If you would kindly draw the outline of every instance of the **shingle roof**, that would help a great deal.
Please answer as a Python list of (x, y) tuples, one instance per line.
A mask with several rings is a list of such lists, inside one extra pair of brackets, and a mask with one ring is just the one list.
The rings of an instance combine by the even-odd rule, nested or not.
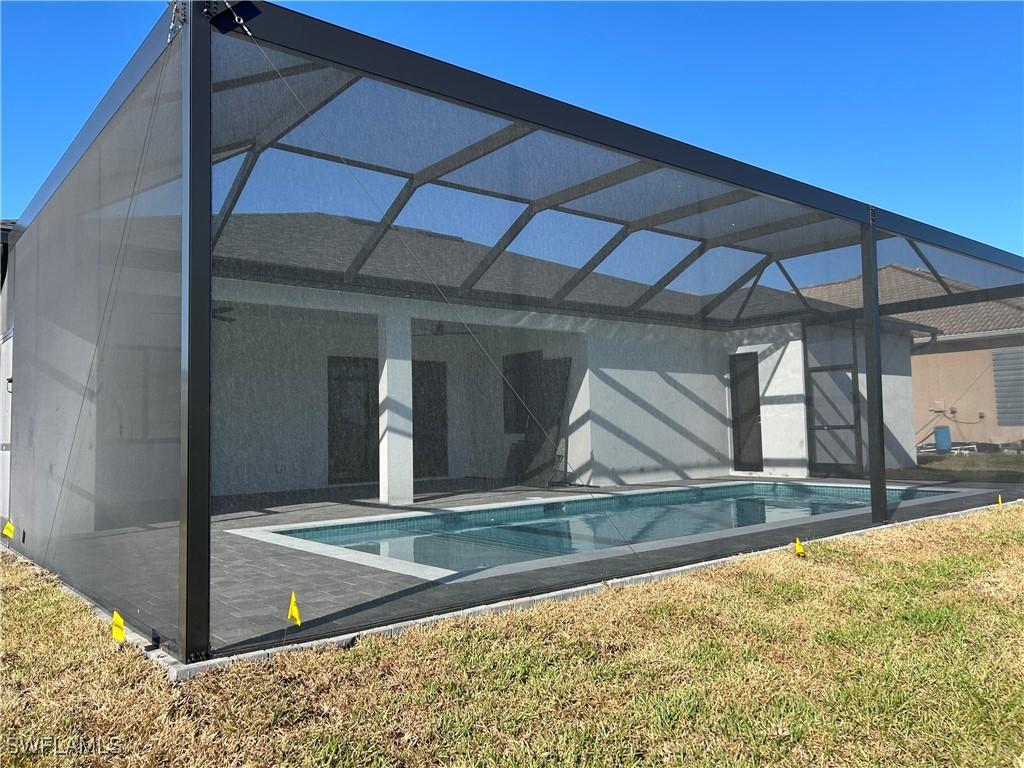
[[(315, 270), (321, 273), (343, 273), (368, 239), (377, 222), (321, 213), (235, 213), (230, 217), (214, 252), (215, 258), (250, 264), (257, 273), (261, 262)], [(489, 247), (457, 238), (408, 227), (391, 227), (360, 272), (369, 277), (393, 277), (451, 288), (459, 286), (488, 252)], [(575, 267), (506, 250), (476, 285), (478, 290), (535, 298), (541, 306), (577, 271)], [(1008, 300), (904, 314), (891, 318), (935, 328), (946, 334), (1024, 328), (1024, 301)], [(745, 303), (744, 318), (804, 309), (804, 305), (794, 293), (760, 285), (737, 291), (709, 316), (713, 319), (730, 320)], [(593, 271), (570, 295), (570, 299), (625, 311), (649, 285)], [(889, 264), (878, 271), (881, 303), (945, 294), (930, 272)], [(805, 300), (813, 309), (826, 313), (849, 307), (862, 307), (860, 277), (800, 288)], [(690, 317), (696, 315), (708, 297), (666, 288), (647, 305), (648, 309)], [(975, 286), (948, 280), (954, 291), (976, 290)]]
[[(368, 238), (376, 222), (316, 213), (280, 214), (236, 214), (232, 215), (214, 252), (214, 257), (246, 262), (265, 262), (337, 273), (344, 272)], [(458, 287), (489, 250), (487, 246), (408, 227), (392, 227), (361, 270), (361, 274), (372, 277), (393, 277), (451, 288)], [(541, 304), (578, 271), (576, 267), (506, 251), (477, 284), (480, 290), (515, 294), (535, 298)], [(648, 286), (643, 283), (593, 272), (571, 298), (625, 310)], [(706, 298), (666, 289), (664, 303), (654, 309), (693, 316)]]

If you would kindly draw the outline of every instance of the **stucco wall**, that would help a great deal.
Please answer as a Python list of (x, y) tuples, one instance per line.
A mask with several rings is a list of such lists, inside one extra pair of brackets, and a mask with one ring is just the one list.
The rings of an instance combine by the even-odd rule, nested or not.
[(918, 441), (933, 442), (932, 432), (939, 425), (949, 425), (953, 441), (960, 442), (1010, 443), (1024, 440), (1024, 427), (999, 425), (997, 417), (992, 355), (991, 349), (974, 349), (914, 355), (911, 360), (913, 378), (914, 420), (915, 435)]
[[(916, 442), (914, 432), (914, 420), (913, 391), (910, 356), (911, 338), (909, 334), (884, 333), (882, 338), (883, 413), (885, 425), (885, 456), (887, 468), (906, 468), (916, 466)], [(861, 373), (859, 383), (862, 403), (861, 412), (861, 432), (863, 452), (866, 462), (868, 454), (867, 412), (866, 395), (866, 375)], [(863, 342), (859, 340), (861, 352), (860, 360), (863, 360)]]
[[(468, 306), (453, 308), (440, 303), (217, 279), (215, 306), (233, 305), (233, 323), (214, 323), (213, 448), (215, 495), (325, 487), (327, 480), (326, 360), (331, 355), (376, 356), (376, 314), (401, 312), (413, 323), (413, 358), (447, 362), (449, 415), (449, 469), (452, 477), (503, 477), (510, 445), (521, 437), (503, 432), (501, 360), (505, 354), (541, 349), (546, 357), (572, 357), (573, 364), (563, 431), (566, 436), (571, 480), (594, 485), (667, 481), (729, 474), (732, 464), (728, 368), (729, 354), (752, 351), (759, 355), (765, 475), (804, 477), (807, 473), (806, 414), (801, 330), (798, 325), (724, 333)], [(883, 341), (888, 463), (897, 467), (914, 455), (908, 337), (886, 335)], [(429, 331), (439, 320), (454, 332), (469, 324), (477, 338), (455, 332), (434, 336)]]
[(728, 392), (726, 380), (727, 360), (723, 334), (687, 329), (598, 321), (587, 335), (589, 360), (593, 461), (592, 484), (653, 482), (727, 473), (731, 462), (729, 450)]
[(595, 484), (653, 481), (720, 474), (729, 469), (727, 359), (723, 334), (486, 308), (458, 307), (458, 316), (443, 304), (217, 279), (215, 305), (237, 304), (234, 323), (214, 323), (213, 448), (215, 495), (321, 487), (326, 484), (326, 358), (331, 355), (375, 355), (375, 314), (384, 311), (405, 313), (426, 328), (437, 320), (457, 326), (459, 317), (472, 326), (487, 355), (470, 336), (414, 337), (413, 358), (447, 360), (449, 375), (449, 461), (452, 476), (502, 477), (510, 444), (520, 437), (503, 433), (501, 377), (497, 369), (504, 354), (542, 348), (546, 357), (573, 357), (565, 425), (570, 477), (576, 482)]
[(756, 352), (759, 360), (758, 371), (761, 399), (761, 428), (765, 475), (788, 477), (806, 477), (808, 473), (808, 461), (803, 340), (800, 324), (734, 332), (729, 335), (729, 354)]
[(265, 305), (217, 302), (217, 309), (230, 308), (230, 322), (213, 322), (212, 425), (212, 494), (217, 495), (325, 487), (327, 478), (327, 361), (330, 356), (377, 357), (376, 319), (363, 315), (348, 315)]

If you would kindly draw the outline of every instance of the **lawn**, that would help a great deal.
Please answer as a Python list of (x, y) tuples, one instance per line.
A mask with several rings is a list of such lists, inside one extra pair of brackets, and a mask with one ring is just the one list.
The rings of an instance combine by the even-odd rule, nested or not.
[(435, 624), (388, 638), (365, 639), (353, 649), (281, 653), (268, 662), (238, 664), (174, 686), (136, 650), (110, 641), (108, 627), (45, 573), (5, 555), (1, 561), (0, 724), (21, 745), (42, 737), (98, 739), (112, 749), (102, 756), (6, 753), (0, 763), (185, 766), (366, 765), (544, 765), (1011, 766), (1024, 750), (1024, 504), (811, 544), (807, 560), (782, 551), (740, 558), (730, 565), (517, 612)]
[(952, 480), (990, 482), (1020, 483), (1024, 473), (1024, 454), (1010, 453), (980, 453), (958, 454), (960, 455), (930, 453), (918, 454), (918, 467), (902, 470), (887, 470), (887, 478), (892, 479), (929, 480)]

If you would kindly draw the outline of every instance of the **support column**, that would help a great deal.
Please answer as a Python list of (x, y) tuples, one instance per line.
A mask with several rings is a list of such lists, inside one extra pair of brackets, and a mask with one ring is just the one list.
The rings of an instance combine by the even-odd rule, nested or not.
[(885, 470), (885, 429), (883, 407), (880, 322), (874, 213), (872, 208), (869, 212), (869, 224), (863, 225), (861, 234), (864, 337), (868, 440), (868, 463), (872, 512), (872, 522), (878, 524), (888, 522)]
[(211, 128), (211, 25), (205, 13), (207, 4), (194, 3), (185, 5), (187, 15), (182, 30), (183, 100), (183, 153), (181, 383), (181, 471), (180, 486), (178, 656), (189, 663), (209, 656), (210, 598), (210, 527), (211, 271), (211, 197), (212, 193)]
[(378, 315), (379, 383), (379, 477), (380, 503), (393, 506), (410, 505), (413, 501), (412, 359), (411, 318), (403, 314), (387, 312)]

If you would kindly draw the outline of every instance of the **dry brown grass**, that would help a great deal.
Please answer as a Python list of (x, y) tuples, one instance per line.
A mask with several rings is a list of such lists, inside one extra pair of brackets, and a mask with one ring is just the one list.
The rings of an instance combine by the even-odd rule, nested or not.
[(812, 544), (807, 561), (782, 551), (746, 557), (729, 566), (513, 613), (435, 624), (388, 639), (366, 639), (353, 649), (280, 653), (269, 662), (240, 664), (176, 686), (133, 649), (112, 643), (107, 627), (45, 572), (5, 556), (0, 565), (2, 579), (0, 723), (23, 744), (35, 737), (117, 737), (120, 754), (58, 755), (44, 748), (31, 755), (0, 752), (13, 765), (271, 766), (276, 765), (746, 765), (813, 766), (1010, 765), (1024, 749), (1024, 505)]

